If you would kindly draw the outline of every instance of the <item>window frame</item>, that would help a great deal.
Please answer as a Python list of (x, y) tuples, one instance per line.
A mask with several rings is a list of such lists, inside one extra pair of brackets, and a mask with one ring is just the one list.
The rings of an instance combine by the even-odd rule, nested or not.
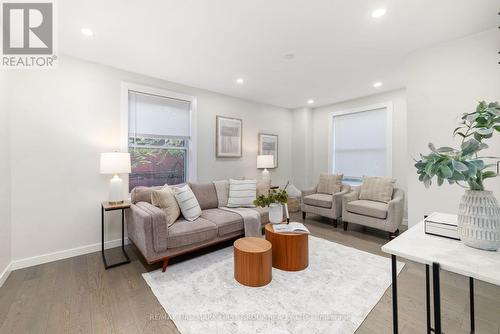
[[(128, 152), (129, 146), (129, 93), (130, 91), (162, 97), (171, 99), (175, 99), (189, 102), (190, 108), (189, 123), (189, 137), (187, 141), (187, 155), (186, 182), (197, 182), (197, 98), (194, 96), (153, 87), (146, 86), (128, 82), (121, 82), (121, 99), (120, 146), (121, 152)], [(129, 186), (129, 176), (127, 174), (125, 182), (126, 180), (127, 190)]]
[[(331, 174), (335, 172), (334, 142), (334, 125), (335, 117), (351, 114), (373, 111), (381, 109), (386, 109), (386, 131), (385, 135), (386, 147), (386, 166), (387, 168), (385, 176), (392, 177), (393, 161), (393, 143), (392, 139), (393, 133), (393, 127), (392, 123), (393, 113), (393, 105), (392, 101), (384, 102), (361, 107), (349, 109), (330, 112), (328, 115), (329, 130), (328, 143), (328, 170)], [(360, 182), (352, 181), (345, 182), (352, 185), (360, 185)]]

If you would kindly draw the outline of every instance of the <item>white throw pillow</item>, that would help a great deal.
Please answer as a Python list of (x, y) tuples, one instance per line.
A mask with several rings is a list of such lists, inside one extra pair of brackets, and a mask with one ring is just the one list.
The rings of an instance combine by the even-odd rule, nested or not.
[(185, 219), (189, 221), (193, 221), (197, 219), (202, 213), (202, 211), (198, 201), (195, 196), (189, 185), (185, 185), (179, 188), (173, 186), (174, 194), (181, 211)]
[(257, 183), (256, 180), (240, 180), (230, 179), (229, 186), (229, 195), (227, 207), (233, 207), (231, 208), (240, 207), (255, 207), (253, 202), (256, 198), (256, 187)]

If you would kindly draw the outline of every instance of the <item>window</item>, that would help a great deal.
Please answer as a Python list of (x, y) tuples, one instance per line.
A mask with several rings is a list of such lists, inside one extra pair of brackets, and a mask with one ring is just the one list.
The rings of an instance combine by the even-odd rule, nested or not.
[(189, 178), (189, 174), (191, 138), (191, 102), (185, 100), (151, 94), (132, 90), (128, 90), (128, 149), (131, 155), (132, 170), (129, 179), (129, 191), (138, 186), (157, 186), (167, 184), (176, 184), (186, 182)]
[(345, 182), (352, 184), (360, 184), (363, 176), (391, 176), (391, 157), (391, 118), (389, 105), (385, 105), (339, 114), (332, 114), (332, 131), (331, 136), (333, 148), (331, 154), (332, 171), (336, 173), (343, 173)]

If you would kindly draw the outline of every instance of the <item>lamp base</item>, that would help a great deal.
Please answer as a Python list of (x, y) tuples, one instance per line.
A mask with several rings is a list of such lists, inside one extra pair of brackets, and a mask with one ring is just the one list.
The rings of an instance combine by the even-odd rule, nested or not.
[(110, 181), (109, 203), (112, 204), (119, 204), (123, 203), (124, 199), (123, 186), (123, 182), (121, 178), (116, 173)]
[(262, 173), (262, 180), (265, 181), (270, 181), (270, 174), (268, 170), (267, 169), (267, 168), (263, 170)]

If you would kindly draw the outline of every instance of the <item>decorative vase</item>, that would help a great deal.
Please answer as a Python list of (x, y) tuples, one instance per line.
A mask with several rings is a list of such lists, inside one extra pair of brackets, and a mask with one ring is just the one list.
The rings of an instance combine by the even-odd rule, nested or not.
[(278, 203), (273, 203), (269, 205), (269, 221), (273, 224), (278, 224), (283, 222), (283, 205)]
[(496, 251), (500, 246), (500, 208), (496, 199), (491, 191), (477, 191), (467, 190), (461, 199), (458, 215), (458, 230), (462, 242), (468, 246), (484, 250)]

